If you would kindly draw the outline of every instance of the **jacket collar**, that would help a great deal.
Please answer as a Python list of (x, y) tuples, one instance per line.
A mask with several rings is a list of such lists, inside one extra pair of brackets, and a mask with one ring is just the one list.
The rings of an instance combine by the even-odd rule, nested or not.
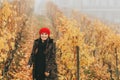
[[(53, 39), (52, 39), (49, 37), (46, 41), (45, 39), (45, 43), (53, 43)], [(42, 39), (41, 38), (37, 39), (42, 43)]]

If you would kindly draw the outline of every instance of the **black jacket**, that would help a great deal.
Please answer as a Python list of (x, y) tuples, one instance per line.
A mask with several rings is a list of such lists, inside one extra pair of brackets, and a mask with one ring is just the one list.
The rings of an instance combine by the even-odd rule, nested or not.
[[(56, 47), (54, 41), (53, 43), (53, 39), (48, 38), (46, 41), (46, 49), (44, 51), (45, 56), (46, 56), (45, 60), (46, 66), (45, 71), (50, 73), (50, 76), (49, 75), (48, 80), (49, 80), (50, 77), (52, 79), (50, 80), (57, 80), (57, 70), (56, 59), (55, 61), (56, 55), (55, 56), (56, 52)], [(32, 52), (30, 58), (28, 62), (28, 65), (32, 66), (33, 64), (33, 71), (35, 67), (34, 68), (35, 64), (35, 57), (36, 59), (35, 55), (37, 54), (38, 50), (38, 46), (40, 42), (41, 39), (36, 39), (34, 42)]]

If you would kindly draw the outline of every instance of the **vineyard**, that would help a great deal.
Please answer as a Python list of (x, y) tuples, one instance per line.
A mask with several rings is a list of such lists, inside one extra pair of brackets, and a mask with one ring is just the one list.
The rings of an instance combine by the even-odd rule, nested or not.
[[(120, 78), (120, 34), (115, 31), (115, 26), (110, 27), (112, 26), (106, 24), (99, 20), (94, 19), (87, 16), (78, 12), (73, 12), (71, 13), (71, 17), (66, 16), (64, 12), (54, 4), (50, 2), (47, 5), (47, 12), (46, 10), (47, 15), (43, 16), (37, 16), (32, 13), (33, 9), (33, 1), (31, 0), (21, 0), (19, 1), (15, 0), (11, 2), (5, 1), (0, 6), (0, 80), (32, 80), (32, 68), (30, 69), (27, 68), (27, 63), (30, 56), (33, 44), (33, 41), (39, 36), (38, 32), (40, 27), (44, 27), (45, 26), (50, 28), (52, 33), (51, 36), (56, 42), (56, 60), (58, 72), (58, 79), (61, 80), (78, 80), (78, 76), (79, 76), (79, 80), (119, 80)], [(78, 59), (78, 55), (79, 53), (79, 57)]]

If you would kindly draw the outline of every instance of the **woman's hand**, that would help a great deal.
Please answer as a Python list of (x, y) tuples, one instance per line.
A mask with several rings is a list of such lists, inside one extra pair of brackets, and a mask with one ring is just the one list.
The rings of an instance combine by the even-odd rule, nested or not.
[(45, 76), (47, 77), (51, 74), (49, 72), (45, 72)]
[(30, 69), (30, 65), (27, 65), (27, 69)]

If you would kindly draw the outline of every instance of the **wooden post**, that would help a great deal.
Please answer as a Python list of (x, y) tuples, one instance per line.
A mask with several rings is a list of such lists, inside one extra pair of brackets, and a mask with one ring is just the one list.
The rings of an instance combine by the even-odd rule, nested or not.
[(117, 80), (119, 80), (119, 73), (118, 66), (119, 62), (118, 64), (118, 59), (117, 48), (115, 48), (116, 60), (116, 74)]
[(76, 46), (77, 59), (77, 80), (80, 80), (80, 76), (78, 75), (80, 75), (79, 70), (80, 72), (80, 67), (79, 54), (79, 46)]

